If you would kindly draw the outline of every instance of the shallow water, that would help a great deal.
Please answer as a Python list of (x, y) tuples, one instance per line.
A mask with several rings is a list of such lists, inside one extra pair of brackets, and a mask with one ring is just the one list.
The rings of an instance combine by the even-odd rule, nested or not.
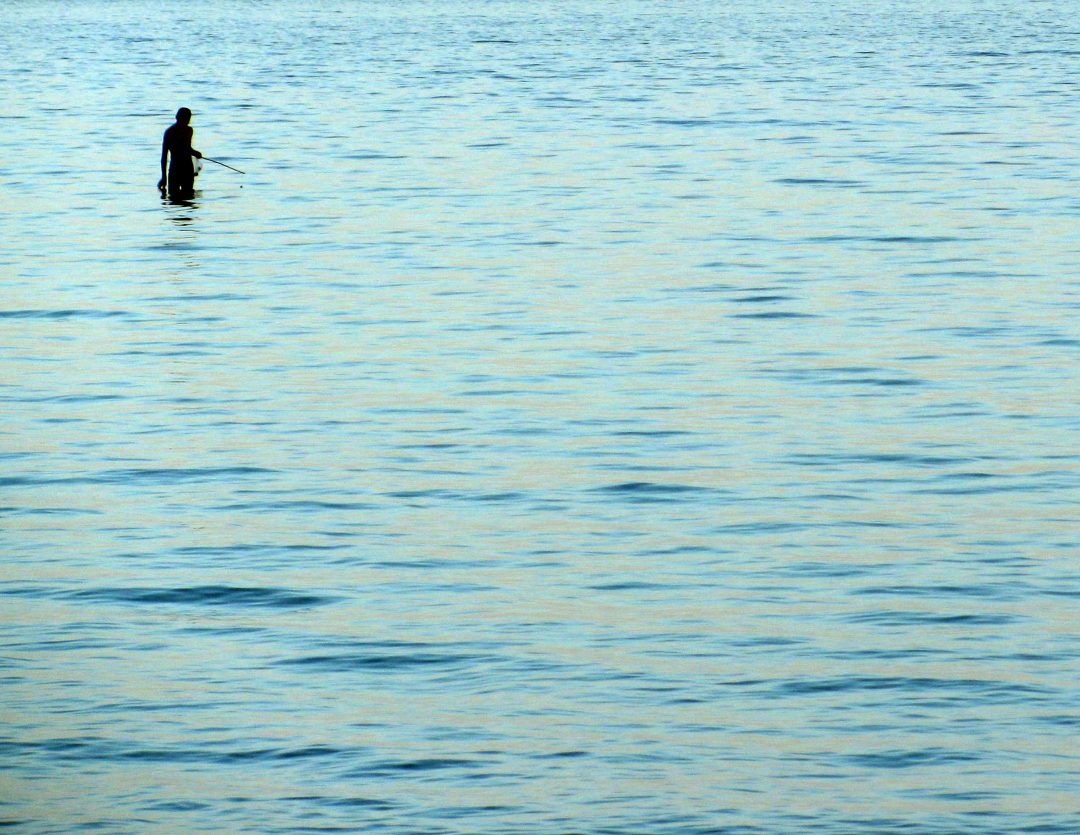
[[(0, 7), (0, 154), (2, 642), (0, 819), (24, 831), (673, 832), (1080, 832), (1077, 360), (1080, 356), (1079, 12), (1076, 2), (752, 4), (609, 2), (51, 2), (32, 0)], [(195, 110), (196, 147), (248, 174), (208, 165), (190, 205), (163, 203), (155, 193), (160, 135), (180, 104)]]

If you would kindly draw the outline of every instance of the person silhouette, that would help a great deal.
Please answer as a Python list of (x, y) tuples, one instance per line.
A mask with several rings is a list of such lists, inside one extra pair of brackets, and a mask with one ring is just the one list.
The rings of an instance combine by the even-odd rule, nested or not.
[(170, 197), (184, 199), (192, 197), (194, 193), (194, 180), (196, 175), (191, 157), (202, 158), (202, 153), (192, 148), (193, 130), (189, 124), (192, 114), (189, 108), (181, 107), (176, 114), (176, 122), (164, 131), (161, 156), (161, 179), (157, 186), (163, 193), (167, 190)]

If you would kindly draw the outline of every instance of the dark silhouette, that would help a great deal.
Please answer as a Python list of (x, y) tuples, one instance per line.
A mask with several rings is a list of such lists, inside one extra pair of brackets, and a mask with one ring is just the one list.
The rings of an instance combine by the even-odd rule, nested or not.
[(170, 197), (180, 199), (193, 197), (195, 173), (192, 157), (202, 158), (202, 153), (192, 148), (193, 130), (189, 124), (192, 114), (188, 108), (182, 107), (177, 111), (175, 123), (166, 130), (163, 137), (161, 159), (161, 178), (157, 187), (163, 192), (167, 189)]

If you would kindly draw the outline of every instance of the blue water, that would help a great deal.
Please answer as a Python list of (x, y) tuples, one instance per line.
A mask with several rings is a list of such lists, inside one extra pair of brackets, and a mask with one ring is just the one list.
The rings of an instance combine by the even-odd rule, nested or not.
[[(799, 3), (608, 0), (333, 0), (23, 0), (0, 5), (0, 711), (0, 821), (23, 832), (766, 833), (1080, 832), (1080, 446), (1080, 140), (1080, 4), (1014, 0)], [(197, 149), (248, 173), (208, 165), (190, 205), (163, 203), (155, 190), (161, 134), (179, 105), (193, 109)]]

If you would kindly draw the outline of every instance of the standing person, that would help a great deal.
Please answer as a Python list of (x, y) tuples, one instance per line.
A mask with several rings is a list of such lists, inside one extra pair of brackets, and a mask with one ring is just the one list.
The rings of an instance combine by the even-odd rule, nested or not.
[(192, 114), (189, 108), (183, 107), (177, 111), (175, 124), (166, 129), (163, 137), (161, 159), (161, 178), (157, 187), (164, 192), (167, 188), (170, 197), (185, 199), (193, 196), (195, 172), (192, 161), (193, 156), (201, 159), (203, 155), (192, 147), (193, 131), (189, 124)]

